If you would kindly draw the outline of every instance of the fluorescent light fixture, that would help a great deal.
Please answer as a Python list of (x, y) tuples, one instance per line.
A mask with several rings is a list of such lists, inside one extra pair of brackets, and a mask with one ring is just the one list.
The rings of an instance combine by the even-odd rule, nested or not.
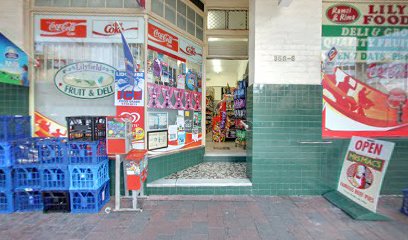
[(293, 0), (279, 0), (278, 2), (278, 6), (283, 7), (287, 7), (291, 4)]
[(212, 60), (212, 63), (214, 71), (215, 72), (218, 74), (218, 73), (222, 72), (221, 60), (217, 59), (213, 59), (215, 60)]
[(240, 41), (247, 42), (248, 40), (248, 38), (221, 38), (209, 37), (208, 40), (208, 42), (224, 41)]
[(209, 37), (208, 40), (210, 42), (218, 41), (222, 39), (220, 38)]

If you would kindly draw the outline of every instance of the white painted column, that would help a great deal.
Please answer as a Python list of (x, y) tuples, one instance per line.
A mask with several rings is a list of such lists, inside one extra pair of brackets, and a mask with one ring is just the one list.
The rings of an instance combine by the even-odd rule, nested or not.
[[(250, 0), (249, 17), (250, 39), (249, 37), (250, 77), (250, 83), (267, 84), (320, 84), (321, 79), (320, 74), (320, 63), (322, 8), (322, 1), (310, 0), (295, 0), (287, 7), (279, 6), (278, 0)], [(287, 57), (284, 62), (283, 57)]]

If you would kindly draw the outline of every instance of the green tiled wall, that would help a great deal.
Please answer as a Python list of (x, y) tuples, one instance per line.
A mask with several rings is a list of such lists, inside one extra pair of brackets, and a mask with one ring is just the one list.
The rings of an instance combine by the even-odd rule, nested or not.
[(201, 147), (202, 148), (191, 150), (187, 150), (177, 153), (162, 156), (149, 159), (149, 163), (148, 168), (149, 168), (149, 172), (147, 180), (148, 183), (164, 177), (176, 172), (203, 162), (203, 159), (205, 148)]
[[(350, 140), (322, 140), (321, 131), (322, 89), (320, 85), (251, 85), (248, 92), (248, 121), (252, 130), (248, 134), (248, 172), (253, 184), (253, 195), (317, 195), (335, 189), (343, 158)], [(394, 140), (396, 147), (383, 186), (382, 194), (400, 194), (401, 189), (408, 186), (408, 140)]]
[(204, 162), (231, 162), (233, 163), (246, 162), (246, 156), (206, 156), (205, 154), (204, 158)]
[(252, 163), (253, 151), (253, 130), (252, 132), (253, 126), (252, 127), (253, 117), (253, 87), (248, 87), (247, 90), (246, 106), (247, 110), (247, 123), (249, 126), (248, 130), (246, 132), (246, 152), (247, 158), (246, 156), (247, 175), (252, 181), (252, 167), (253, 161)]
[(251, 187), (156, 187), (152, 188), (148, 188), (147, 191), (148, 195), (251, 195)]
[(29, 88), (16, 85), (7, 84), (3, 83), (0, 83), (0, 115), (29, 115)]

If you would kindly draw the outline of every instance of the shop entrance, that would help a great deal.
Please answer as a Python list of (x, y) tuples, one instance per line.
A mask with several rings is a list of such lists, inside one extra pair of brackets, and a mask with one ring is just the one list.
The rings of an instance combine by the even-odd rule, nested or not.
[(215, 183), (230, 184), (236, 182), (237, 184), (244, 183), (250, 183), (247, 177), (246, 150), (246, 102), (247, 70), (248, 60), (237, 60), (209, 59), (206, 64), (206, 77), (205, 81), (206, 91), (206, 102), (205, 115), (202, 116), (205, 123), (205, 154), (202, 162), (194, 166), (187, 168), (168, 177), (168, 178), (193, 183), (198, 180), (201, 184), (205, 182), (215, 184)]
[(206, 134), (206, 147), (205, 152), (206, 156), (221, 157), (246, 157), (246, 132), (245, 128), (246, 124), (246, 102), (247, 70), (248, 60), (235, 60), (211, 59), (207, 60), (206, 85), (206, 112), (205, 116)]

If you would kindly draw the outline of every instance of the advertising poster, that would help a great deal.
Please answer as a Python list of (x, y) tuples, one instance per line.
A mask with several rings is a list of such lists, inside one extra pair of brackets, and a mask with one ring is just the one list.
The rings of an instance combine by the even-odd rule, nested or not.
[(29, 87), (28, 70), (28, 58), (25, 52), (24, 52), (12, 42), (1, 33), (0, 34), (0, 82), (17, 85), (25, 86)]
[(201, 132), (202, 122), (201, 124), (202, 118), (202, 113), (200, 112), (194, 112), (193, 123), (194, 128), (196, 128), (200, 130)]
[(54, 83), (56, 88), (63, 93), (71, 97), (86, 99), (92, 99), (103, 98), (114, 94), (114, 90), (113, 88), (116, 69), (109, 65), (103, 63), (90, 61), (84, 61), (66, 65), (58, 70), (54, 77)]
[(359, 137), (352, 137), (348, 150), (345, 157), (339, 180), (338, 191), (360, 205), (374, 212), (376, 212), (378, 200), (382, 184), (394, 147), (394, 143)]
[(408, 107), (407, 103), (408, 83), (408, 4), (401, 1), (380, 1), (361, 3), (351, 3), (324, 1), (322, 15), (323, 19), (322, 34), (322, 71), (323, 103), (322, 136), (328, 138), (350, 138), (356, 135), (361, 135), (371, 137), (401, 137), (408, 136)]
[(144, 106), (144, 96), (143, 92), (144, 86), (144, 72), (134, 72), (134, 86), (127, 81), (127, 77), (126, 72), (122, 71), (117, 71), (115, 75), (115, 106)]
[(35, 124), (34, 135), (37, 137), (66, 137), (67, 135), (67, 130), (66, 126), (61, 125), (46, 117), (40, 113), (35, 111), (34, 116), (34, 120)]
[(128, 17), (94, 16), (77, 16), (55, 15), (35, 15), (35, 42), (80, 42), (121, 43), (122, 41), (120, 31), (121, 33), (121, 28), (128, 43), (144, 43), (144, 19), (141, 17)]
[(132, 129), (133, 137), (132, 144), (134, 148), (139, 149), (144, 149), (145, 125), (144, 127), (144, 107), (136, 106), (117, 106), (116, 109), (116, 115), (122, 117), (128, 118), (132, 120)]

